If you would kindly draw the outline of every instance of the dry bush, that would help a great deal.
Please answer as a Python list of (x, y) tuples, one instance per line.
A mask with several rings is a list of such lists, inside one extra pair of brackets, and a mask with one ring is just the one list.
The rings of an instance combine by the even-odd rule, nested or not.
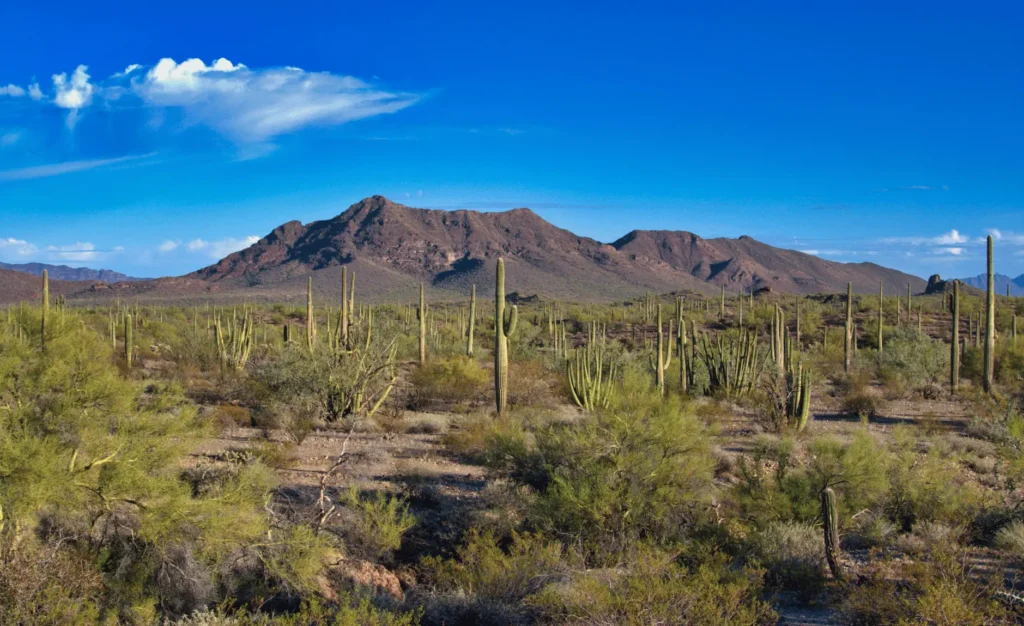
[(445, 406), (469, 403), (483, 396), (489, 377), (488, 373), (473, 359), (464, 355), (457, 355), (432, 360), (414, 370), (411, 376), (413, 390), (409, 397), (409, 409), (421, 410), (438, 405)]
[(766, 579), (771, 586), (799, 591), (806, 599), (813, 597), (822, 587), (825, 577), (825, 567), (822, 532), (816, 525), (787, 522), (773, 522), (751, 537), (749, 544), (751, 554), (766, 571)]

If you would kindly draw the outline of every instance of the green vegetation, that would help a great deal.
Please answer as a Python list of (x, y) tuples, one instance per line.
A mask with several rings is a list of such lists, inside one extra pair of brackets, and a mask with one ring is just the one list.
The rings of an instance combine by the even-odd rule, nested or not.
[[(81, 308), (59, 301), (9, 307), (0, 314), (0, 624), (772, 624), (796, 604), (813, 604), (847, 623), (1016, 623), (1022, 610), (1001, 576), (979, 576), (972, 565), (979, 556), (1013, 571), (1024, 563), (1024, 519), (1016, 496), (1024, 477), (1024, 349), (1013, 332), (1019, 301), (952, 288), (950, 296), (908, 294), (905, 303), (837, 293), (802, 298), (743, 295), (732, 310), (725, 299), (678, 293), (604, 305), (505, 300), (505, 264), (497, 261), (494, 309), (487, 303), (432, 301), (382, 305), (357, 302), (353, 274), (343, 270), (341, 295), (315, 307), (309, 280), (305, 306), (247, 304), (236, 308), (153, 306), (137, 303)], [(960, 315), (978, 319), (987, 302), (984, 345), (960, 345)], [(304, 326), (305, 342), (288, 329)]]

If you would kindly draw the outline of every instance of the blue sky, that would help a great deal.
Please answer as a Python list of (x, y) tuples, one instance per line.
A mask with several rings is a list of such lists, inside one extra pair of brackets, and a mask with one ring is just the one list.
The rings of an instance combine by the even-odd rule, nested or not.
[(684, 229), (706, 236), (749, 236), (843, 261), (873, 261), (915, 273), (966, 276), (983, 271), (983, 236), (997, 233), (997, 270), (1013, 275), (1024, 273), (1024, 42), (1018, 33), (1024, 13), (1020, 3), (595, 3), (591, 2), (275, 3), (181, 1), (168, 6), (133, 3), (20, 3), (4, 9), (5, 34), (0, 45), (0, 262), (44, 261), (111, 268), (141, 276), (180, 274), (203, 266), (291, 219), (309, 221), (331, 217), (365, 196), (381, 194), (412, 206), (496, 210), (527, 205), (558, 225), (607, 242), (635, 228)]

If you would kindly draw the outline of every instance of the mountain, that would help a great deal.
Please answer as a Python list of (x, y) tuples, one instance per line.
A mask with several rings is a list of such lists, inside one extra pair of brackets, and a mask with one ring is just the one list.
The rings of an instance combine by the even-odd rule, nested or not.
[(121, 273), (106, 269), (74, 268), (64, 265), (52, 265), (39, 263), (11, 264), (0, 262), (0, 269), (18, 271), (38, 276), (42, 275), (43, 270), (47, 270), (50, 280), (79, 281), (99, 281), (113, 283), (127, 281), (136, 281), (141, 279), (130, 277)]
[(507, 266), (506, 291), (579, 302), (624, 300), (649, 291), (660, 293), (679, 291), (716, 294), (723, 285), (731, 294), (766, 288), (777, 293), (843, 292), (849, 280), (859, 293), (876, 293), (880, 282), (889, 294), (905, 294), (908, 283), (916, 294), (926, 288), (923, 279), (869, 263), (847, 264), (824, 260), (804, 253), (772, 247), (748, 237), (704, 239), (692, 233), (677, 231), (634, 231), (609, 245), (556, 227), (526, 208), (503, 212), (449, 211), (410, 208), (376, 196), (359, 201), (336, 217), (307, 224), (294, 221), (283, 224), (251, 246), (186, 276), (112, 284), (88, 283), (73, 297), (85, 300), (134, 299), (171, 302), (220, 300), (277, 301), (302, 299), (310, 275), (319, 300), (339, 297), (342, 265), (356, 272), (359, 297), (377, 301), (412, 301), (422, 281), (434, 297), (464, 297), (475, 283), (484, 295), (490, 292), (497, 258), (504, 257)]
[[(996, 273), (994, 276), (995, 282), (995, 294), (1004, 296), (1009, 285), (1011, 296), (1024, 296), (1024, 274), (1015, 278)], [(961, 282), (983, 290), (987, 289), (987, 274), (980, 274), (973, 277), (959, 279)]]
[(499, 256), (506, 258), (508, 291), (581, 301), (623, 299), (649, 290), (659, 292), (686, 290), (715, 294), (723, 284), (732, 294), (765, 288), (782, 293), (842, 292), (849, 280), (858, 292), (874, 293), (881, 281), (889, 293), (903, 293), (909, 283), (916, 294), (926, 287), (923, 279), (870, 263), (842, 264), (799, 252), (772, 247), (748, 237), (704, 239), (692, 233), (675, 231), (634, 231), (610, 245), (557, 228), (526, 208), (494, 213), (416, 209), (375, 196), (356, 203), (335, 218), (304, 225), (296, 221), (283, 224), (254, 245), (179, 280), (205, 283), (212, 289), (266, 288), (276, 284), (296, 293), (312, 272), (335, 281), (342, 264), (351, 265), (361, 280), (363, 293), (402, 296), (412, 293), (421, 280), (436, 289), (465, 293), (473, 282), (485, 286), (492, 282), (494, 263)]
[(611, 245), (634, 259), (642, 259), (648, 262), (659, 261), (712, 285), (724, 286), (730, 291), (768, 288), (773, 291), (787, 293), (844, 292), (849, 281), (856, 292), (876, 293), (880, 282), (888, 294), (905, 294), (908, 284), (915, 293), (921, 292), (927, 284), (921, 278), (871, 263), (838, 263), (801, 252), (773, 247), (745, 235), (735, 239), (721, 238), (705, 239), (686, 231), (632, 231)]
[[(0, 304), (9, 304), (23, 301), (32, 302), (39, 302), (42, 294), (42, 280), (38, 277), (24, 272), (4, 269), (0, 269)], [(89, 288), (96, 283), (78, 282), (50, 279), (49, 286), (51, 297), (62, 295), (71, 297)]]

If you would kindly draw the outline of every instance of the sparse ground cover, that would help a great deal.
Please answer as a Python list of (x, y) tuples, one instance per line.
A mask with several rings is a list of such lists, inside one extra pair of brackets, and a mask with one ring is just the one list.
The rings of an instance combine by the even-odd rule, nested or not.
[[(337, 624), (528, 624), (1015, 623), (1021, 619), (1018, 587), (1024, 539), (1020, 484), (1024, 462), (1024, 344), (1013, 337), (1014, 316), (1024, 313), (1021, 300), (997, 299), (991, 392), (986, 394), (983, 337), (980, 299), (961, 295), (958, 392), (950, 393), (951, 313), (945, 295), (884, 300), (879, 351), (878, 297), (856, 296), (849, 318), (857, 341), (847, 349), (845, 296), (712, 298), (677, 294), (603, 306), (533, 301), (498, 322), (509, 332), (507, 408), (495, 412), (494, 306), (478, 302), (472, 324), (468, 302), (371, 306), (358, 300), (217, 310), (207, 307), (10, 307), (0, 323), (0, 623)], [(831, 488), (840, 542), (834, 569), (826, 560), (822, 495)], [(801, 419), (802, 381), (809, 381), (806, 422)]]

